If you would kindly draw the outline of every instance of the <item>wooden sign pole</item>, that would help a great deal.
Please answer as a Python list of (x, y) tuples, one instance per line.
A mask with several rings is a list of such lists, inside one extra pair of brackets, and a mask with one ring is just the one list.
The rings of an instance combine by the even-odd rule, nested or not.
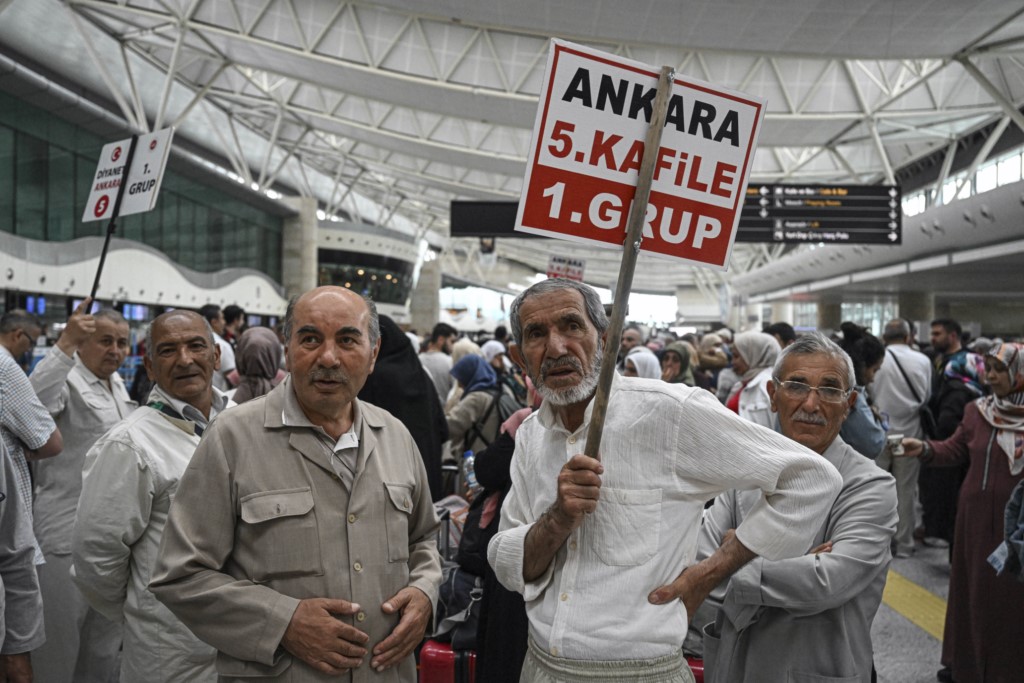
[(665, 65), (661, 71), (658, 88), (646, 137), (637, 186), (628, 221), (619, 276), (614, 297), (612, 313), (607, 333), (601, 370), (588, 432), (585, 455), (598, 459), (611, 385), (615, 369), (621, 335), (634, 273), (642, 239), (642, 229), (648, 203), (654, 170), (666, 118), (668, 102), (674, 79), (674, 69)]

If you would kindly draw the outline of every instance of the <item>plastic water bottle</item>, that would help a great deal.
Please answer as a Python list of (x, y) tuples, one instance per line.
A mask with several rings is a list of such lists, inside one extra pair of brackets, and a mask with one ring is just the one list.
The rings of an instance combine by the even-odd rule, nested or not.
[(474, 467), (475, 458), (472, 450), (466, 450), (463, 455), (463, 478), (468, 490), (468, 497), (471, 499), (482, 490), (475, 474)]

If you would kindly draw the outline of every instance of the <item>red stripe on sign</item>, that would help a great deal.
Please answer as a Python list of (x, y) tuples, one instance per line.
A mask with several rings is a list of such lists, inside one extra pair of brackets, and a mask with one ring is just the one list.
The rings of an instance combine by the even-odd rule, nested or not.
[[(527, 189), (523, 217), (524, 227), (601, 243), (619, 246), (624, 242), (630, 204), (635, 193), (634, 186), (535, 164)], [(652, 191), (645, 216), (643, 250), (721, 267), (725, 265), (735, 218), (734, 210)]]

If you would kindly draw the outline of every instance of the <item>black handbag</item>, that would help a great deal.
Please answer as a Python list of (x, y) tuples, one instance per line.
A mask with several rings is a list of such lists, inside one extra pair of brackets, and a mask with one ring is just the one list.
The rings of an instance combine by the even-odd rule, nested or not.
[[(937, 427), (937, 421), (934, 414), (931, 409), (929, 403), (925, 401), (918, 410), (922, 430), (924, 434), (925, 438), (934, 438), (938, 432)], [(920, 403), (922, 399), (918, 394), (895, 354), (890, 351), (889, 352), (912, 394), (915, 400)]]

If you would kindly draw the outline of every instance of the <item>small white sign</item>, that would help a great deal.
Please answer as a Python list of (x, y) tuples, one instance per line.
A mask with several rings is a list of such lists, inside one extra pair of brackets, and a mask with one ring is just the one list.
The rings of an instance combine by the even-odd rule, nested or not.
[(173, 135), (173, 128), (167, 128), (156, 132), (140, 135), (136, 143), (131, 169), (125, 169), (131, 140), (127, 139), (107, 144), (103, 148), (83, 215), (82, 222), (108, 219), (112, 217), (119, 191), (126, 188), (126, 193), (122, 200), (118, 216), (122, 216), (150, 211), (154, 208), (159, 193)]
[(559, 277), (582, 282), (585, 268), (585, 259), (580, 259), (553, 255), (549, 257), (549, 262), (547, 270), (547, 277), (552, 278)]

